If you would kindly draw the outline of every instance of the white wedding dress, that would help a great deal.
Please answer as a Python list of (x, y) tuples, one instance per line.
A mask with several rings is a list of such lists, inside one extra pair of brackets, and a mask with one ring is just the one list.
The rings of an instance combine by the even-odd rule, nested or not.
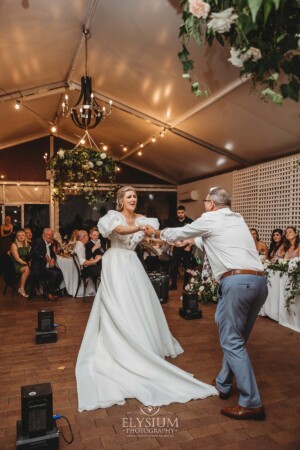
[[(143, 239), (144, 233), (138, 232), (124, 237), (112, 231), (118, 224), (127, 225), (125, 217), (120, 212), (110, 211), (98, 223), (100, 234), (111, 239), (111, 248), (103, 255), (101, 283), (97, 292), (87, 325), (77, 360), (76, 371), (79, 411), (108, 407), (115, 404), (122, 405), (127, 398), (135, 398), (145, 405), (159, 406), (177, 402), (183, 403), (192, 400), (218, 394), (214, 387), (194, 379), (192, 375), (166, 361), (165, 356), (177, 357), (184, 350), (171, 334), (158, 298), (146, 273), (134, 250), (137, 244)], [(157, 229), (158, 220), (141, 217), (136, 219), (136, 223), (149, 223)]]

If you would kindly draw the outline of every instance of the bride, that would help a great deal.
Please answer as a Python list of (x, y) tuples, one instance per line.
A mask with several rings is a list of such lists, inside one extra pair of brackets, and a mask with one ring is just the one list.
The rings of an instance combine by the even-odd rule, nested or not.
[(77, 360), (76, 371), (79, 411), (106, 408), (114, 404), (123, 405), (127, 398), (135, 398), (147, 406), (159, 406), (177, 402), (183, 403), (192, 400), (218, 394), (214, 387), (194, 379), (192, 375), (164, 360), (166, 356), (175, 357), (184, 351), (178, 342), (171, 334), (158, 298), (134, 249), (144, 236), (145, 225), (149, 224), (158, 229), (159, 225), (157, 219), (143, 217), (135, 213), (137, 202), (137, 194), (132, 186), (124, 186), (117, 193), (117, 211), (112, 210), (99, 220), (98, 227), (101, 234), (111, 240), (111, 246), (102, 258), (102, 280), (94, 301)]

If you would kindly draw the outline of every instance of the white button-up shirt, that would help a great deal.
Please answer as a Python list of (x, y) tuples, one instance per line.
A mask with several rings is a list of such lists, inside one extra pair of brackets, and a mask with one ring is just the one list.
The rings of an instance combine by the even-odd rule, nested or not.
[(86, 252), (85, 245), (80, 241), (76, 241), (76, 243), (74, 251), (77, 255), (79, 260), (81, 267), (86, 260)]
[(224, 273), (234, 269), (240, 269), (262, 271), (263, 267), (260, 259), (252, 236), (242, 216), (238, 213), (233, 212), (230, 208), (223, 208), (218, 210), (205, 213), (199, 218), (192, 223), (178, 228), (167, 228), (161, 231), (161, 239), (171, 242), (187, 239), (195, 238), (196, 245), (201, 243), (196, 238), (202, 238), (204, 248), (210, 263), (214, 278), (219, 281)]

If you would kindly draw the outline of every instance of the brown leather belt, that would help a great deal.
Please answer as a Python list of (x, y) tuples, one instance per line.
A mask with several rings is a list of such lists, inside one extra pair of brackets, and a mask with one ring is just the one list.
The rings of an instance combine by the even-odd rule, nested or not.
[(239, 269), (234, 269), (224, 273), (221, 278), (222, 279), (225, 277), (231, 276), (233, 275), (246, 274), (250, 275), (263, 276), (265, 275), (264, 271), (247, 270)]

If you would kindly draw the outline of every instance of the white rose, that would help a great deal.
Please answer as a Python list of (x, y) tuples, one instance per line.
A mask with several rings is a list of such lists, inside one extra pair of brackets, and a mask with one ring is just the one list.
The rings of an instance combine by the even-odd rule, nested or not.
[(102, 166), (103, 164), (103, 162), (101, 161), (97, 161), (96, 164), (98, 166)]
[(201, 18), (206, 19), (210, 11), (210, 5), (200, 0), (188, 0), (189, 2), (189, 11), (198, 18)]
[(204, 289), (204, 286), (200, 286), (199, 290), (200, 292), (204, 291), (205, 287)]
[[(246, 55), (247, 54), (249, 55), (247, 59), (252, 58), (252, 60), (256, 62), (258, 60), (262, 58), (261, 50), (257, 48), (253, 47), (250, 47), (248, 51), (244, 54)], [(244, 60), (245, 62), (245, 59)]]
[(188, 291), (190, 290), (190, 286), (188, 283), (185, 287), (185, 290)]
[(100, 156), (101, 159), (105, 159), (107, 157), (106, 153), (101, 153)]
[(231, 47), (230, 51), (231, 57), (227, 60), (230, 62), (235, 66), (241, 68), (243, 67), (243, 62), (241, 58), (240, 57), (241, 52), (240, 50), (233, 47)]
[(207, 27), (213, 31), (221, 34), (230, 31), (231, 26), (238, 17), (238, 15), (237, 14), (233, 14), (233, 7), (231, 7), (219, 13), (212, 13), (210, 16), (211, 20), (208, 22)]
[(62, 159), (64, 158), (64, 150), (63, 149), (59, 149), (58, 153), (57, 151), (58, 156)]
[(190, 283), (194, 283), (195, 281), (196, 280), (192, 277), (190, 280)]
[(94, 164), (90, 161), (88, 162), (89, 168), (93, 168), (94, 166)]

